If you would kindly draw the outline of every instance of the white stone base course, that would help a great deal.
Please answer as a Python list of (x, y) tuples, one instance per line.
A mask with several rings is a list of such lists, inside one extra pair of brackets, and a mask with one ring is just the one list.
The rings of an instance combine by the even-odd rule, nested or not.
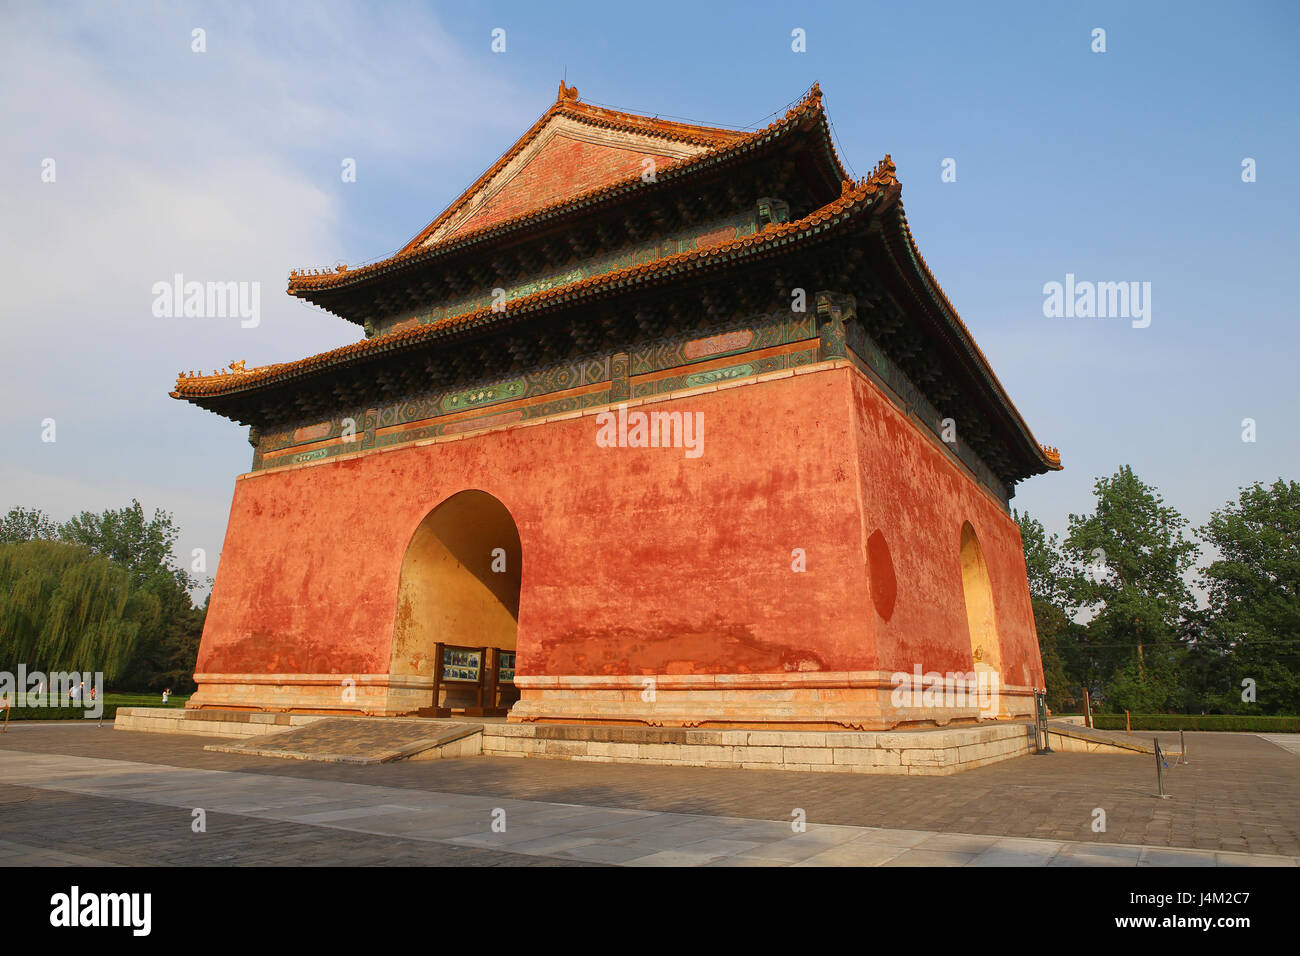
[(946, 775), (1033, 752), (1033, 731), (1029, 724), (1005, 723), (981, 726), (929, 730), (877, 732), (816, 732), (737, 730), (627, 728), (587, 725), (485, 724), (481, 751), (488, 756), (536, 757), (585, 761), (776, 770), (931, 775)]
[(406, 759), (413, 761), (418, 761), (476, 756), (482, 753), (481, 742), (483, 736), (479, 733), (475, 733), (441, 745), (425, 749), (415, 753)]
[[(543, 758), (656, 765), (803, 771), (927, 775), (946, 775), (1034, 752), (1034, 733), (1030, 723), (1002, 722), (948, 728), (877, 732), (659, 728), (590, 724), (525, 724), (485, 722), (479, 735), (426, 751), (411, 759), (442, 759), (475, 755)], [(115, 729), (244, 738), (281, 731), (327, 718), (320, 715), (124, 707), (117, 712)], [(464, 718), (454, 718), (455, 723), (472, 723)]]

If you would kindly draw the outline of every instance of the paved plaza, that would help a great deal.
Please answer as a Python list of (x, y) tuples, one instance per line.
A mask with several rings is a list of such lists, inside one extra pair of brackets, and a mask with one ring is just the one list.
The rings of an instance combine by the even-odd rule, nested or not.
[[(364, 766), (316, 763), (204, 751), (211, 738), (124, 732), (87, 722), (14, 724), (0, 739), (0, 865), (863, 865), (909, 866), (948, 865), (1295, 866), (1300, 855), (1300, 749), (1288, 735), (1188, 734), (1189, 765), (1170, 760), (1167, 801), (1156, 798), (1154, 757), (1060, 753), (1024, 757), (942, 778), (637, 766), (557, 760), (480, 757)], [(194, 807), (203, 809), (205, 832), (194, 832)], [(1092, 832), (1098, 809), (1105, 812), (1106, 832)], [(1160, 735), (1162, 746), (1176, 751), (1178, 735)]]

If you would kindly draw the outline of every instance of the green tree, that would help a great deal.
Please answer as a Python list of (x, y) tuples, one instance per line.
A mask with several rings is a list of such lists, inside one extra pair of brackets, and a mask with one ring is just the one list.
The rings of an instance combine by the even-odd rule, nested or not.
[(48, 516), (38, 509), (30, 509), (19, 506), (11, 509), (0, 521), (0, 543), (41, 539), (46, 540), (55, 540), (58, 536), (58, 527)]
[[(159, 509), (147, 517), (138, 499), (126, 507), (95, 513), (84, 511), (59, 526), (38, 509), (15, 507), (0, 521), (0, 542), (35, 542), (54, 538), (72, 548), (47, 551), (36, 565), (14, 571), (0, 611), (0, 656), (49, 668), (104, 670), (107, 678), (134, 688), (190, 690), (205, 611), (194, 606), (189, 592), (203, 582), (176, 563), (174, 550), (180, 531), (171, 514)], [(71, 666), (68, 661), (84, 661), (97, 660), (95, 667)], [(63, 582), (49, 571), (62, 561)], [(73, 552), (96, 561), (72, 560)]]
[(1046, 684), (1048, 708), (1057, 713), (1077, 706), (1075, 697), (1079, 684), (1068, 675), (1064, 656), (1073, 639), (1075, 628), (1065, 608), (1065, 591), (1062, 578), (1062, 561), (1058, 537), (1047, 535), (1042, 523), (1027, 513), (1013, 512), (1013, 517), (1019, 526), (1024, 549), (1028, 582)]
[(1063, 550), (1072, 569), (1066, 587), (1072, 605), (1088, 618), (1087, 629), (1102, 673), (1108, 673), (1106, 694), (1117, 708), (1163, 712), (1178, 699), (1179, 626), (1195, 607), (1185, 577), (1193, 565), (1200, 548), (1184, 536), (1187, 520), (1165, 502), (1156, 489), (1143, 483), (1127, 465), (1110, 477), (1097, 479), (1094, 486), (1096, 505), (1092, 514), (1071, 515)]
[(202, 583), (176, 562), (174, 550), (180, 531), (171, 514), (158, 508), (147, 518), (138, 499), (126, 507), (97, 514), (84, 511), (61, 526), (60, 536), (113, 559), (128, 570), (134, 585), (156, 597), (161, 611), (155, 626), (140, 631), (133, 656), (122, 676), (123, 683), (134, 688), (157, 690), (168, 685), (179, 691), (192, 688), (192, 675), (204, 614), (195, 608), (188, 591)]
[(146, 592), (154, 595), (159, 600), (160, 612), (157, 626), (142, 633), (130, 662), (122, 677), (122, 685), (137, 689), (159, 690), (168, 686), (179, 694), (194, 690), (193, 675), (206, 609), (195, 608), (188, 593), (179, 588), (150, 584), (145, 587)]
[(1080, 690), (1081, 682), (1071, 677), (1066, 663), (1069, 650), (1076, 636), (1077, 626), (1069, 618), (1061, 607), (1039, 598), (1032, 598), (1032, 605), (1046, 684), (1047, 706), (1056, 713), (1081, 710)]
[(194, 692), (196, 688), (193, 678), (202, 632), (208, 605), (206, 600), (202, 607), (191, 607), (171, 623), (172, 631), (161, 644), (164, 650), (151, 681), (141, 685), (152, 689), (171, 688), (174, 692), (186, 694)]
[[(1224, 709), (1270, 713), (1300, 713), (1300, 572), (1300, 483), (1278, 479), (1269, 487), (1259, 482), (1239, 490), (1239, 497), (1215, 512), (1199, 531), (1202, 538), (1219, 552), (1219, 557), (1204, 570), (1200, 578), (1207, 592), (1209, 617), (1207, 639), (1221, 665), (1215, 673)], [(1256, 702), (1242, 702), (1242, 680), (1254, 681)]]
[(6, 670), (14, 671), (19, 663), (44, 671), (102, 671), (109, 682), (118, 679), (130, 660), (141, 632), (157, 627), (161, 610), (157, 597), (132, 585), (128, 573), (114, 562), (83, 547), (55, 541), (33, 540), (0, 544), (0, 662)]
[(1026, 512), (1013, 511), (1013, 517), (1020, 529), (1025, 557), (1030, 596), (1063, 606), (1066, 595), (1064, 584), (1065, 573), (1058, 535), (1048, 536), (1042, 523)]
[(134, 584), (143, 585), (160, 578), (166, 578), (187, 591), (201, 583), (176, 563), (173, 550), (180, 533), (171, 514), (157, 508), (148, 520), (139, 501), (133, 498), (130, 505), (116, 510), (109, 509), (97, 514), (84, 511), (59, 527), (59, 535), (62, 540), (82, 545), (116, 561), (128, 570)]

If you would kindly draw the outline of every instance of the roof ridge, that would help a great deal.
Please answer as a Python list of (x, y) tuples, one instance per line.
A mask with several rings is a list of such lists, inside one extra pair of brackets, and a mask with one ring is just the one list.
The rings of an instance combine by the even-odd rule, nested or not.
[[(336, 287), (380, 271), (384, 267), (473, 243), (488, 235), (512, 229), (570, 206), (588, 205), (592, 202), (644, 182), (639, 173), (563, 198), (510, 218), (441, 240), (431, 245), (424, 245), (422, 240), (442, 223), (484, 184), (537, 134), (552, 115), (567, 111), (562, 108), (564, 101), (557, 99), (556, 103), (540, 118), (523, 138), (414, 239), (393, 255), (353, 269), (344, 265), (318, 270), (291, 270), (288, 290), (291, 295), (298, 291)], [(801, 100), (770, 124), (751, 132), (720, 131), (735, 134), (730, 142), (720, 143), (693, 156), (663, 163), (656, 169), (659, 177), (694, 167), (727, 151), (753, 142), (809, 112), (822, 112), (820, 85), (815, 84)], [(842, 169), (832, 143), (831, 150), (836, 163)], [(574, 116), (587, 121), (591, 118)]]
[[(568, 86), (562, 78), (555, 101), (523, 135), (424, 229), (401, 249), (398, 254), (421, 248), (428, 237), (447, 221), (531, 143), (553, 117), (563, 114), (599, 127), (602, 114), (608, 114), (613, 124), (648, 134), (684, 141), (710, 141), (710, 137), (692, 137), (686, 131), (704, 131), (715, 134), (713, 138), (733, 136), (733, 132), (715, 128), (658, 120), (652, 117), (581, 103), (577, 86)], [(643, 129), (644, 124), (651, 124), (652, 130)]]
[[(733, 141), (748, 135), (747, 131), (729, 129), (635, 113), (611, 107), (582, 102), (576, 99), (571, 100), (557, 99), (558, 112), (593, 125), (605, 125), (611, 122), (622, 122), (628, 127), (649, 135), (682, 140), (705, 142), (713, 142), (720, 139)], [(710, 135), (700, 136), (701, 131)], [(576, 96), (576, 88), (570, 88)]]

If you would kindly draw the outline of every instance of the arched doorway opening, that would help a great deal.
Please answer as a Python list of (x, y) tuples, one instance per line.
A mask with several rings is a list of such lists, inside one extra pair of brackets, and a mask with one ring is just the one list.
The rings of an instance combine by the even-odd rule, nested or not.
[[(398, 595), (391, 673), (396, 677), (433, 678), (441, 663), (435, 660), (435, 646), (441, 644), (514, 652), (516, 645), (521, 576), (521, 545), (517, 526), (505, 505), (487, 492), (467, 490), (448, 497), (424, 518), (413, 535), (403, 560)], [(475, 706), (479, 690), (469, 682), (443, 680), (439, 701), (429, 700), (428, 705), (460, 709)], [(509, 707), (518, 698), (511, 683), (501, 686), (500, 706)]]
[(986, 562), (974, 528), (969, 522), (964, 522), (961, 533), (961, 566), (963, 590), (974, 669), (976, 673), (985, 672), (1002, 673), (1002, 658), (991, 584)]

